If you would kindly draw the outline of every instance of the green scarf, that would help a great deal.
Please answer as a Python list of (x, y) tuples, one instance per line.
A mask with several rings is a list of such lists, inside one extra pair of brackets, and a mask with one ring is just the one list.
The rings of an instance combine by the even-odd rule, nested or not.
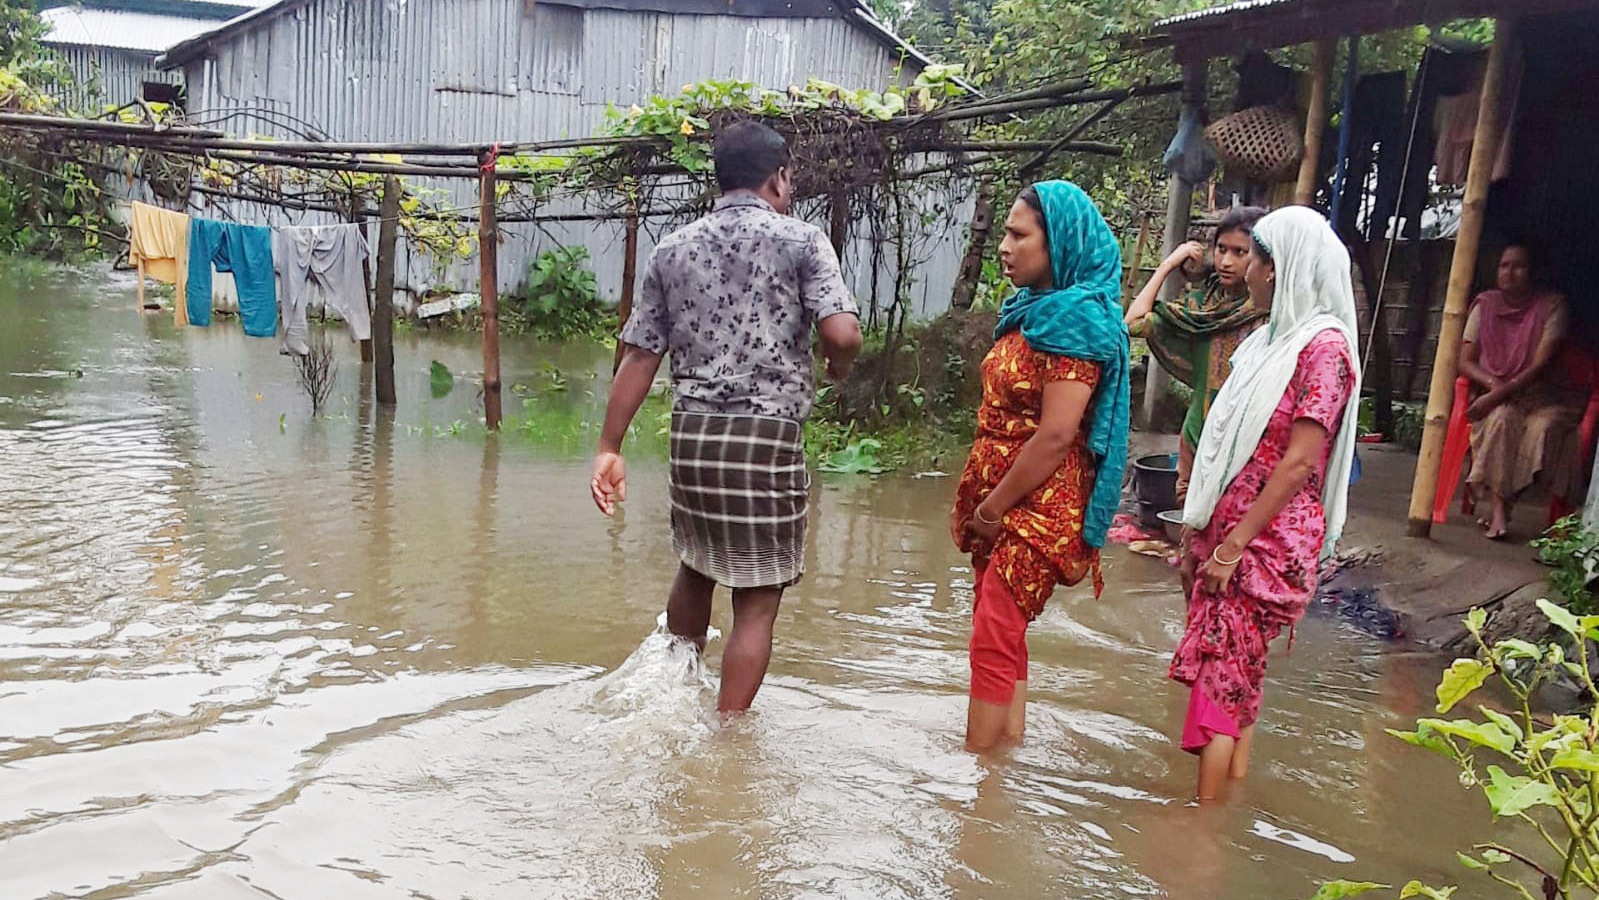
[(1172, 302), (1157, 304), (1147, 339), (1151, 349), (1163, 367), (1181, 382), (1196, 390), (1216, 390), (1220, 387), (1208, 385), (1207, 378), (1210, 362), (1209, 352), (1213, 340), (1230, 332), (1252, 326), (1268, 315), (1252, 308), (1247, 292), (1235, 297), (1226, 292), (1213, 274), (1207, 281), (1203, 293), (1192, 292)]
[(1088, 444), (1097, 464), (1096, 484), (1085, 514), (1084, 538), (1093, 547), (1103, 547), (1112, 520), (1119, 506), (1126, 463), (1130, 419), (1129, 338), (1120, 301), (1121, 249), (1104, 219), (1087, 194), (1069, 181), (1049, 181), (1034, 185), (1040, 198), (1052, 260), (1054, 286), (1048, 290), (1020, 289), (1003, 304), (995, 339), (1017, 330), (1035, 351), (1101, 363), (1103, 373), (1095, 394)]

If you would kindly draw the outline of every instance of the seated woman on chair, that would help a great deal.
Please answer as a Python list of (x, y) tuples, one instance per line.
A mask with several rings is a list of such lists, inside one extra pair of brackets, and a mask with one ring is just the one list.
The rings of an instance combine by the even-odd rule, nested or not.
[(1532, 249), (1518, 242), (1504, 248), (1498, 267), (1498, 289), (1485, 292), (1476, 299), (1465, 329), (1460, 369), (1481, 393), (1470, 406), (1472, 463), (1467, 488), (1491, 503), (1491, 513), (1483, 520), (1489, 539), (1503, 539), (1507, 535), (1514, 502), (1537, 480), (1553, 495), (1567, 497), (1582, 479), (1578, 426), (1582, 413), (1581, 405), (1546, 377), (1565, 337), (1567, 317), (1565, 298), (1557, 292), (1540, 289), (1535, 285)]

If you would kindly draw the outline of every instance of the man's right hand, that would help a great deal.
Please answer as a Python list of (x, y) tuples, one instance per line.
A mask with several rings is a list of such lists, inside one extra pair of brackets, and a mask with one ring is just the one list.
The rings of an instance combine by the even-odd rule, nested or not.
[(591, 494), (599, 510), (606, 516), (614, 515), (617, 502), (626, 502), (626, 471), (625, 462), (620, 452), (608, 451), (601, 451), (596, 456), (593, 463), (593, 473), (591, 481)]

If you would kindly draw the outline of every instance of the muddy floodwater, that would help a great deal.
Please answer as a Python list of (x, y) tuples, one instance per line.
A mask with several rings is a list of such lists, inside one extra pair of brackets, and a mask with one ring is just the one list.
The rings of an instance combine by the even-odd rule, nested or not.
[[(1489, 834), (1488, 814), (1446, 763), (1384, 735), (1428, 713), (1440, 661), (1314, 613), (1273, 657), (1254, 768), (1243, 794), (1217, 810), (1188, 807), (1195, 766), (1172, 743), (1187, 697), (1164, 677), (1182, 622), (1182, 600), (1165, 565), (1118, 549), (1107, 552), (1107, 595), (1062, 591), (1033, 629), (1028, 743), (1005, 761), (984, 764), (961, 750), (972, 573), (946, 537), (952, 478), (818, 477), (807, 579), (785, 599), (770, 677), (750, 718), (721, 730), (713, 714), (720, 641), (699, 672), (655, 630), (674, 565), (657, 413), (641, 416), (626, 514), (609, 523), (586, 499), (587, 463), (609, 368), (606, 350), (505, 341), (507, 411), (535, 424), (488, 439), (477, 426), (481, 361), (472, 335), (400, 334), (397, 410), (377, 412), (355, 351), (337, 330), (340, 384), (324, 417), (315, 420), (275, 342), (245, 338), (234, 320), (185, 331), (134, 308), (131, 277), (117, 272), (0, 270), (0, 898), (363, 900), (367, 898), (1308, 898), (1314, 879), (1461, 882), (1453, 852)], [(428, 377), (434, 359), (456, 373), (448, 392)]]

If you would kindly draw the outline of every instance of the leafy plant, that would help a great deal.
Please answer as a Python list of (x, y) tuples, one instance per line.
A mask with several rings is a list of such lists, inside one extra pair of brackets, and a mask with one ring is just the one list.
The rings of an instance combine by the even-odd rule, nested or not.
[(982, 264), (981, 274), (974, 300), (973, 309), (977, 311), (998, 311), (1009, 296), (1013, 289), (998, 260), (994, 258), (985, 258)]
[(829, 455), (828, 459), (819, 467), (820, 471), (835, 474), (880, 474), (888, 470), (880, 462), (878, 456), (882, 449), (882, 442), (872, 438), (862, 438), (852, 442), (844, 448)]
[(454, 375), (446, 365), (437, 360), (433, 360), (430, 369), (430, 393), (433, 398), (441, 398), (448, 395), (453, 389), (454, 383)]
[(1590, 586), (1599, 570), (1599, 534), (1585, 529), (1579, 516), (1568, 516), (1558, 521), (1540, 538), (1532, 542), (1542, 561), (1552, 567), (1549, 578), (1551, 584), (1564, 600), (1564, 604), (1570, 611), (1581, 615), (1595, 612), (1594, 596)]
[[(1599, 639), (1599, 615), (1578, 615), (1545, 599), (1538, 602), (1539, 609), (1576, 647), (1569, 658), (1562, 643), (1535, 644), (1516, 638), (1488, 644), (1481, 633), (1488, 617), (1483, 609), (1472, 609), (1464, 622), (1480, 648), (1479, 657), (1456, 659), (1444, 673), (1436, 690), (1438, 714), (1446, 715), (1495, 677), (1514, 700), (1510, 714), (1484, 704), (1477, 707), (1480, 718), (1422, 718), (1413, 731), (1389, 730), (1391, 736), (1449, 758), (1458, 765), (1462, 784), (1481, 791), (1496, 820), (1512, 819), (1522, 826), (1515, 834), (1533, 836), (1544, 846), (1525, 850), (1494, 842), (1481, 843), (1456, 857), (1467, 868), (1481, 872), (1506, 888), (1507, 895), (1525, 900), (1568, 900), (1599, 895), (1599, 712), (1599, 694), (1588, 659), (1587, 643)], [(1532, 698), (1540, 689), (1562, 674), (1576, 678), (1590, 705), (1585, 715), (1534, 716)], [(1347, 897), (1383, 887), (1369, 883), (1329, 882), (1316, 897), (1320, 900)], [(1433, 888), (1411, 881), (1398, 896), (1448, 900), (1457, 888)]]
[(544, 339), (601, 338), (615, 331), (615, 316), (600, 299), (587, 248), (576, 246), (544, 251), (530, 265), (522, 295), (509, 298), (502, 305), (503, 326), (511, 333), (529, 333)]

